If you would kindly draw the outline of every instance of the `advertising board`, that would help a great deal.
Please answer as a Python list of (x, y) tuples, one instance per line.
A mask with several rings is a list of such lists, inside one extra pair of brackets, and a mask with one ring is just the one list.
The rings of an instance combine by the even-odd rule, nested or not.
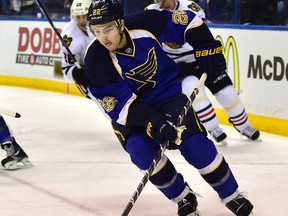
[[(261, 130), (271, 132), (288, 136), (288, 54), (288, 43), (286, 42), (288, 37), (288, 30), (271, 30), (263, 28), (257, 28), (233, 27), (229, 28), (225, 27), (214, 27), (210, 27), (212, 33), (216, 39), (221, 41), (224, 46), (224, 53), (227, 63), (227, 71), (233, 82), (234, 86), (250, 117), (251, 122)], [(61, 69), (61, 55), (60, 42), (56, 35), (46, 20), (0, 20), (0, 25), (1, 29), (5, 29), (5, 34), (0, 33), (0, 57), (1, 61), (0, 68), (0, 84), (4, 84), (27, 87), (45, 89), (67, 93), (80, 95), (75, 85), (60, 73)], [(228, 117), (222, 117), (223, 111), (214, 98), (211, 94), (209, 96), (216, 108), (218, 116), (220, 112), (220, 119), (221, 123), (227, 123), (227, 118)], [(58, 22), (53, 22), (60, 32), (67, 22)], [(225, 118), (226, 121), (221, 121)]]

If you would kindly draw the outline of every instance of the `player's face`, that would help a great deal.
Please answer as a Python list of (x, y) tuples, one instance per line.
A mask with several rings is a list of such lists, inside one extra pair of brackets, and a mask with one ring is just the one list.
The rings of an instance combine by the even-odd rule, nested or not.
[(159, 5), (160, 3), (160, 8), (167, 10), (174, 10), (176, 6), (176, 1), (174, 0), (158, 0)]
[(119, 48), (121, 40), (121, 36), (118, 28), (116, 25), (115, 21), (110, 22), (105, 24), (94, 25), (91, 25), (91, 29), (92, 29), (95, 35), (101, 44), (107, 48), (108, 50), (113, 51)]
[(74, 19), (78, 27), (83, 31), (87, 31), (87, 16), (85, 15), (78, 15), (74, 17)]

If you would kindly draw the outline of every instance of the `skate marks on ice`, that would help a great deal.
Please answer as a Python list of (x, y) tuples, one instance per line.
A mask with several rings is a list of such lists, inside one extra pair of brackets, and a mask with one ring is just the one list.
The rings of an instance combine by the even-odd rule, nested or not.
[[(0, 169), (0, 215), (11, 216), (17, 215), (26, 216), (53, 216), (57, 215), (66, 216), (88, 216), (92, 215), (105, 216), (119, 216), (125, 207), (143, 176), (130, 162), (128, 155), (123, 151), (112, 131), (109, 123), (99, 110), (95, 103), (85, 98), (35, 90), (0, 86), (0, 95), (1, 107), (18, 111), (23, 116), (19, 119), (4, 117), (20, 145), (24, 147), (33, 165), (30, 169), (11, 171)], [(225, 147), (217, 145), (218, 150), (223, 153), (239, 183), (241, 191), (246, 191), (255, 208), (253, 211), (255, 216), (286, 215), (286, 202), (288, 194), (288, 188), (286, 183), (288, 176), (288, 138), (273, 135), (261, 132), (262, 142), (251, 141), (240, 136), (234, 128), (227, 126), (223, 126), (228, 136), (227, 139), (228, 145)], [(233, 216), (219, 200), (216, 194), (203, 180), (196, 170), (185, 162), (178, 151), (168, 151), (167, 154), (195, 192), (200, 194), (203, 198), (198, 198), (200, 213), (204, 216)], [(131, 211), (130, 216), (176, 216), (177, 206), (162, 196), (158, 190), (148, 183)], [(5, 157), (5, 152), (0, 150), (1, 159)]]

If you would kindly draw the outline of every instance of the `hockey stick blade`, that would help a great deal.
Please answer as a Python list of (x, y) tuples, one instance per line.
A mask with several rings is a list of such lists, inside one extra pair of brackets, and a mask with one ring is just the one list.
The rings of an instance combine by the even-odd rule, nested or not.
[(7, 115), (8, 116), (16, 118), (20, 118), (21, 116), (19, 113), (11, 110), (0, 108), (0, 113), (3, 114)]
[[(160, 144), (160, 149), (151, 164), (150, 167), (146, 170), (144, 175), (142, 179), (134, 193), (130, 199), (121, 215), (122, 216), (128, 216), (129, 213), (133, 207), (138, 198), (148, 181), (158, 163), (161, 159), (169, 143), (168, 140), (164, 140), (166, 141), (161, 145)], [(207, 78), (207, 73), (203, 73), (192, 93), (190, 97), (190, 99), (183, 108), (182, 112), (179, 116), (176, 126), (182, 125), (181, 124), (183, 119), (186, 114), (187, 110), (190, 108), (198, 93), (200, 88), (204, 85), (204, 83)]]

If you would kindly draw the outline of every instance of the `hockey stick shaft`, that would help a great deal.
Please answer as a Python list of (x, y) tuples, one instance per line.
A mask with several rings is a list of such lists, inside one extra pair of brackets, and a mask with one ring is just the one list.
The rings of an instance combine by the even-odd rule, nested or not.
[[(127, 216), (131, 210), (142, 191), (149, 179), (158, 163), (161, 159), (169, 143), (168, 140), (164, 140), (166, 141), (161, 145), (160, 149), (151, 164), (150, 167), (146, 170), (144, 175), (142, 179), (134, 193), (130, 200), (126, 206), (121, 216)], [(187, 112), (191, 107), (194, 100), (195, 100), (197, 93), (198, 95), (199, 90), (204, 84), (205, 81), (207, 77), (207, 73), (203, 73), (192, 93), (189, 100), (187, 102), (178, 118), (176, 125), (177, 126), (181, 125), (182, 122)]]
[(20, 118), (21, 116), (19, 113), (11, 110), (0, 108), (0, 113), (3, 114), (7, 115), (8, 116), (16, 118)]
[[(35, 0), (35, 1), (39, 8), (46, 18), (60, 41), (65, 48), (68, 53), (68, 54), (73, 61), (75, 66), (79, 69), (83, 69), (82, 68), (80, 64), (76, 59), (71, 51), (67, 45), (59, 32), (52, 21), (45, 9), (41, 3), (40, 0)], [(83, 85), (76, 83), (75, 81), (76, 86), (81, 93), (86, 97), (90, 99), (90, 98), (86, 92), (84, 91), (83, 90), (81, 86)]]
[(78, 69), (81, 69), (81, 65), (79, 63), (75, 58), (73, 54), (65, 42), (57, 29), (52, 21), (50, 17), (41, 3), (40, 0), (35, 0), (35, 1), (39, 8), (46, 18), (54, 31), (58, 38), (61, 42), (62, 44), (65, 48), (69, 55), (72, 59), (75, 65)]

